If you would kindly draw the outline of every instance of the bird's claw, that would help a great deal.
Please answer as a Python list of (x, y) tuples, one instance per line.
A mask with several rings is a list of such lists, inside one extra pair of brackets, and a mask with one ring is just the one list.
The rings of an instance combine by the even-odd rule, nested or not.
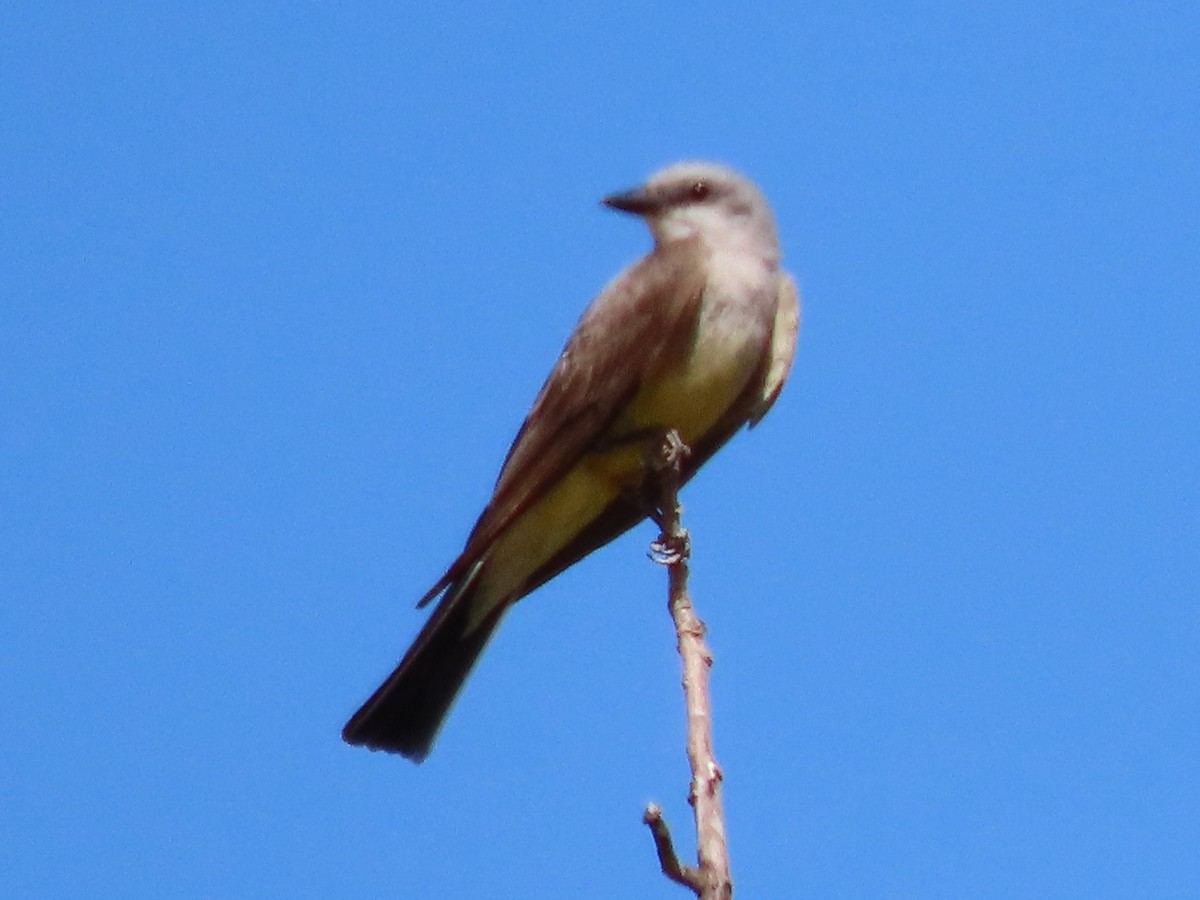
[(690, 542), (687, 534), (685, 531), (682, 535), (674, 537), (661, 533), (658, 538), (651, 542), (648, 551), (648, 555), (651, 560), (659, 564), (668, 566), (677, 564), (687, 557), (690, 549)]

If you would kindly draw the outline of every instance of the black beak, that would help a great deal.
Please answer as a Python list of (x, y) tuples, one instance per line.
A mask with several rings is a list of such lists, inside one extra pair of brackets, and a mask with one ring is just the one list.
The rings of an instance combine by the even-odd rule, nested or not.
[(656, 209), (658, 205), (657, 199), (646, 191), (643, 186), (611, 194), (602, 199), (602, 203), (611, 208), (634, 214), (644, 215)]

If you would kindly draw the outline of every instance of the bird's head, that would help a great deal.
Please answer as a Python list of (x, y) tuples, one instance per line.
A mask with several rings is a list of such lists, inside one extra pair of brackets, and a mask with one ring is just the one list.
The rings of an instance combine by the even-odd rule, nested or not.
[(711, 244), (734, 246), (759, 252), (766, 258), (778, 258), (778, 246), (774, 218), (766, 199), (754, 183), (728, 167), (708, 162), (687, 161), (674, 164), (655, 173), (641, 186), (606, 196), (602, 202), (612, 208), (639, 215), (645, 220), (657, 243), (661, 244), (697, 236)]

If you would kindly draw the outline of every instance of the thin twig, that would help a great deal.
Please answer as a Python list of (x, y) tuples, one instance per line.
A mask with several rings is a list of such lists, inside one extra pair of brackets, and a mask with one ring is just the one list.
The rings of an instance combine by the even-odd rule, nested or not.
[(696, 828), (698, 867), (680, 866), (658, 807), (648, 806), (642, 820), (651, 828), (664, 875), (691, 888), (701, 900), (731, 900), (732, 887), (721, 799), (722, 772), (712, 752), (711, 708), (708, 687), (708, 672), (713, 660), (704, 640), (705, 625), (695, 613), (687, 587), (689, 546), (688, 532), (681, 526), (678, 494), (681, 478), (681, 461), (690, 452), (672, 429), (649, 462), (661, 490), (660, 536), (651, 546), (651, 556), (668, 567), (669, 585), (668, 603), (676, 631), (678, 650), (681, 656), (687, 721), (687, 753), (692, 775), (688, 799), (693, 808)]
[(653, 836), (658, 857), (663, 874), (670, 879), (699, 893), (700, 878), (698, 870), (694, 867), (681, 865), (675, 850), (669, 829), (663, 817), (661, 808), (656, 803), (651, 803), (646, 806), (643, 816), (643, 823), (649, 827)]

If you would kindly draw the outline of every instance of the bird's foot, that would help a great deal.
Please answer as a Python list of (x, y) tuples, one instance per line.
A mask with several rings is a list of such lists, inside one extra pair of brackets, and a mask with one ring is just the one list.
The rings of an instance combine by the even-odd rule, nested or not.
[(673, 535), (662, 533), (649, 546), (648, 555), (651, 560), (659, 564), (668, 566), (677, 564), (687, 558), (690, 552), (690, 538), (686, 530), (681, 529), (679, 534)]

